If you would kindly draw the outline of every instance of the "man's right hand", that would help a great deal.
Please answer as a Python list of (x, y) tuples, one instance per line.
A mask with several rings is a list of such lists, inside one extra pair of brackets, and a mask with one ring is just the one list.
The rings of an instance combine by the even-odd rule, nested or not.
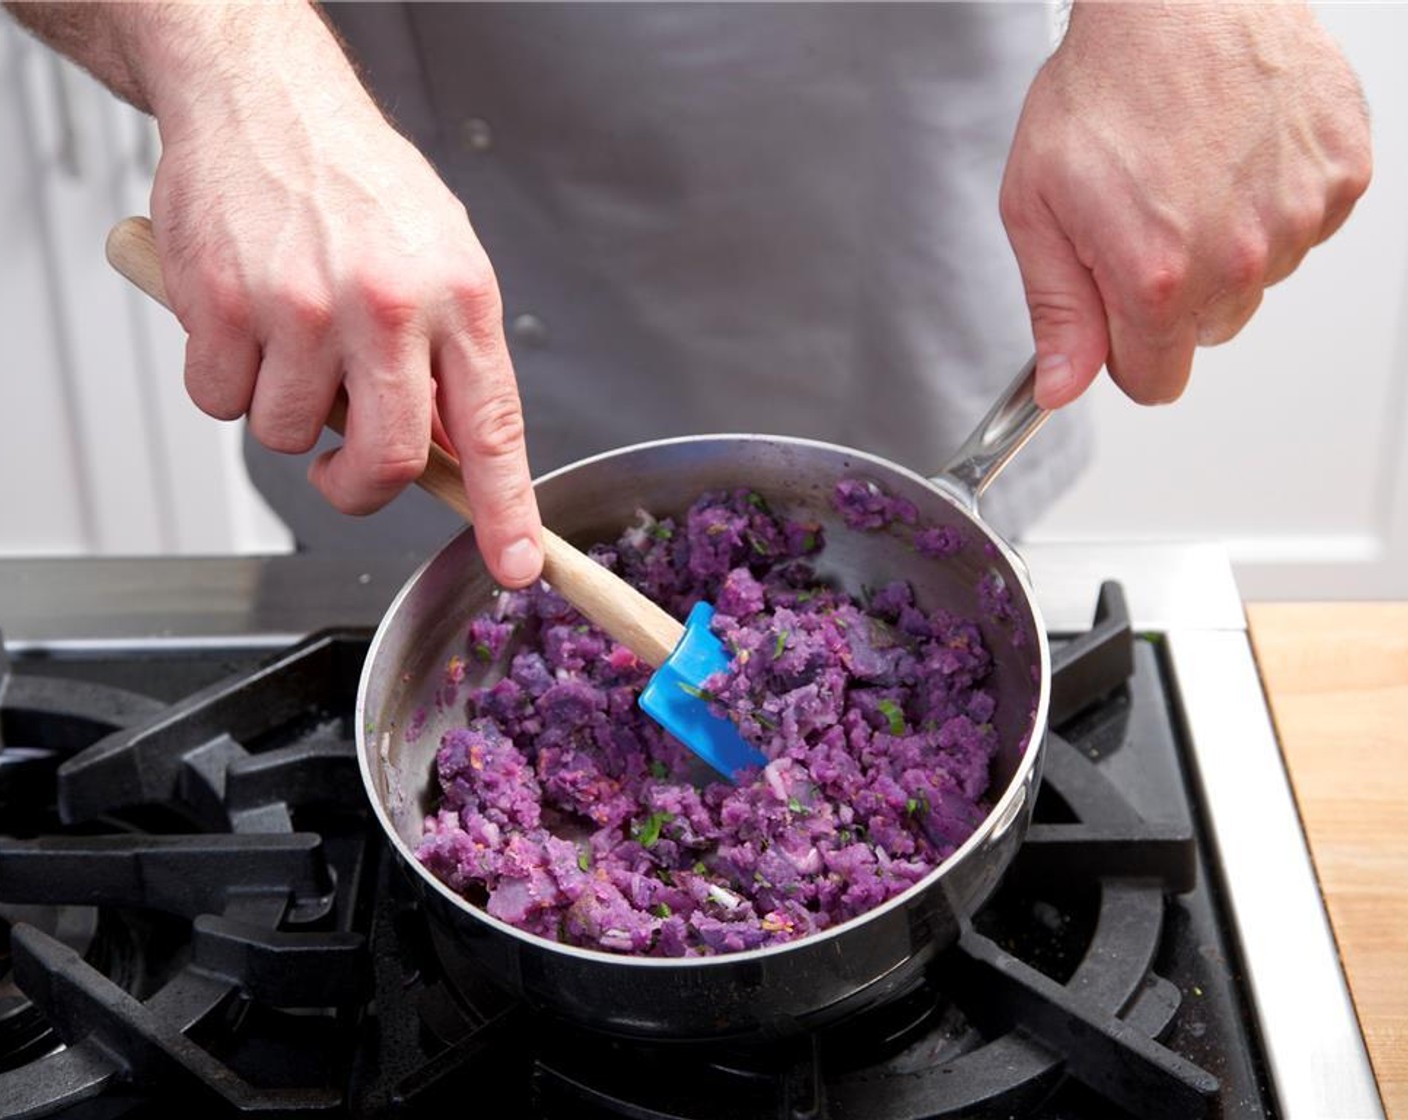
[[(506, 586), (522, 586), (538, 576), (541, 565), (540, 523), (527, 463), (521, 407), (505, 339), (497, 281), (465, 211), (420, 153), (384, 120), (315, 10), (296, 5), (92, 5), (114, 22), (105, 41), (125, 67), (113, 87), (155, 114), (163, 142), (150, 206), (163, 277), (173, 309), (188, 333), (185, 376), (188, 392), (200, 409), (222, 420), (247, 416), (253, 436), (273, 450), (300, 454), (315, 444), (340, 389), (348, 395), (344, 445), (314, 462), (309, 477), (332, 505), (348, 514), (372, 513), (417, 478), (425, 466), (432, 430), (442, 430), (460, 459), (481, 551), (492, 574)], [(101, 66), (74, 53), (103, 79)]]

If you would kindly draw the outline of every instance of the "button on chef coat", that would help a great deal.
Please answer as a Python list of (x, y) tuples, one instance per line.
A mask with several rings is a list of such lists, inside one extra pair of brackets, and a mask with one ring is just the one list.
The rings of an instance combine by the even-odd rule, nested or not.
[[(327, 9), (383, 105), (464, 201), (499, 280), (535, 474), (611, 447), (679, 434), (743, 431), (799, 435), (858, 447), (927, 474), (937, 472), (1028, 355), (1033, 344), (1019, 274), (998, 215), (998, 184), (1023, 97), (1050, 44), (1045, 4), (355, 4)], [(372, 519), (336, 515), (303, 480), (307, 457), (273, 456), (246, 439), (251, 475), (304, 545), (433, 547), (458, 528), (454, 518), (414, 489)], [(1077, 418), (1068, 409), (1031, 442), (984, 499), (983, 515), (1002, 531), (1016, 532), (1070, 481), (1087, 454)]]

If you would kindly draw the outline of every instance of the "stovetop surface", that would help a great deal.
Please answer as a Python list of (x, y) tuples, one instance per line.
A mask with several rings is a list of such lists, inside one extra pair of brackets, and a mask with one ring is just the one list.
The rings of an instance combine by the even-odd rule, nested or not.
[(264, 668), (269, 652), (253, 645), (53, 651), (37, 643), (16, 654), (1, 702), (5, 751), (0, 757), (0, 916), (18, 929), (0, 966), (0, 1115), (122, 1115), (174, 1099), (231, 1111), (415, 1116), (486, 1100), (486, 1115), (692, 1117), (1178, 1116), (1266, 1117), (1275, 1114), (1265, 1063), (1189, 769), (1159, 634), (1133, 636), (1116, 587), (1093, 631), (1055, 645), (1054, 718), (1034, 824), (1011, 874), (918, 993), (819, 1035), (775, 1046), (685, 1048), (615, 1040), (568, 1029), (502, 995), (420, 913), (368, 811), (356, 775), (351, 708), (366, 629), (323, 634)]
[[(93, 557), (0, 559), (0, 623), (10, 645), (81, 646), (212, 642), (223, 647), (244, 641), (267, 649), (272, 636), (282, 635), (290, 642), (327, 627), (376, 626), (401, 586), (426, 558), (419, 555), (391, 552), (365, 554), (190, 557)], [(1046, 625), (1051, 632), (1077, 632), (1090, 624), (1091, 605), (1103, 580), (1118, 581), (1125, 590), (1131, 621), (1136, 631), (1245, 630), (1241, 601), (1225, 550), (1208, 544), (1148, 542), (1098, 545), (1037, 545), (1021, 549)]]

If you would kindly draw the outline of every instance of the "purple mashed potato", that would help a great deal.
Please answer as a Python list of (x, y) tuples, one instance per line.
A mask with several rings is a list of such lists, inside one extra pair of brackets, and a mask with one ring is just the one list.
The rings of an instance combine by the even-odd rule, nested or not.
[[(766, 766), (699, 788), (691, 782), (692, 755), (636, 707), (649, 670), (543, 585), (499, 596), (497, 611), (470, 623), (465, 657), (452, 657), (436, 703), (463, 706), (467, 721), (444, 735), (436, 757), (441, 799), (416, 855), (441, 880), (516, 927), (560, 942), (618, 953), (677, 957), (726, 953), (790, 941), (864, 913), (922, 879), (969, 836), (990, 809), (984, 799), (998, 739), (991, 722), (996, 701), (984, 684), (993, 663), (975, 623), (942, 611), (923, 613), (904, 582), (877, 589), (864, 606), (819, 582), (809, 561), (822, 549), (821, 527), (779, 518), (751, 491), (705, 494), (680, 522), (648, 518), (593, 555), (680, 618), (701, 598), (716, 605), (715, 631), (733, 655), (729, 670), (704, 683), (709, 697), (769, 759)], [(849, 480), (836, 488), (835, 501), (849, 527), (874, 531), (902, 524), (925, 555), (949, 557), (963, 545), (955, 531), (918, 529), (913, 505)], [(471, 668), (491, 685), (467, 684)]]

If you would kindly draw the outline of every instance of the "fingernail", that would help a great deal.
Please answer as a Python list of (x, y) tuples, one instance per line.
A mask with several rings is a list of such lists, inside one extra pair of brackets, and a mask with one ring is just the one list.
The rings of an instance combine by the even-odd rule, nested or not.
[(536, 578), (541, 566), (541, 554), (537, 545), (530, 538), (520, 538), (507, 545), (500, 555), (498, 569), (500, 577), (507, 582), (515, 584), (525, 584)]
[(1038, 403), (1045, 407), (1051, 407), (1047, 402), (1060, 401), (1074, 382), (1074, 371), (1068, 358), (1060, 354), (1050, 354), (1040, 358), (1037, 363), (1037, 387)]

